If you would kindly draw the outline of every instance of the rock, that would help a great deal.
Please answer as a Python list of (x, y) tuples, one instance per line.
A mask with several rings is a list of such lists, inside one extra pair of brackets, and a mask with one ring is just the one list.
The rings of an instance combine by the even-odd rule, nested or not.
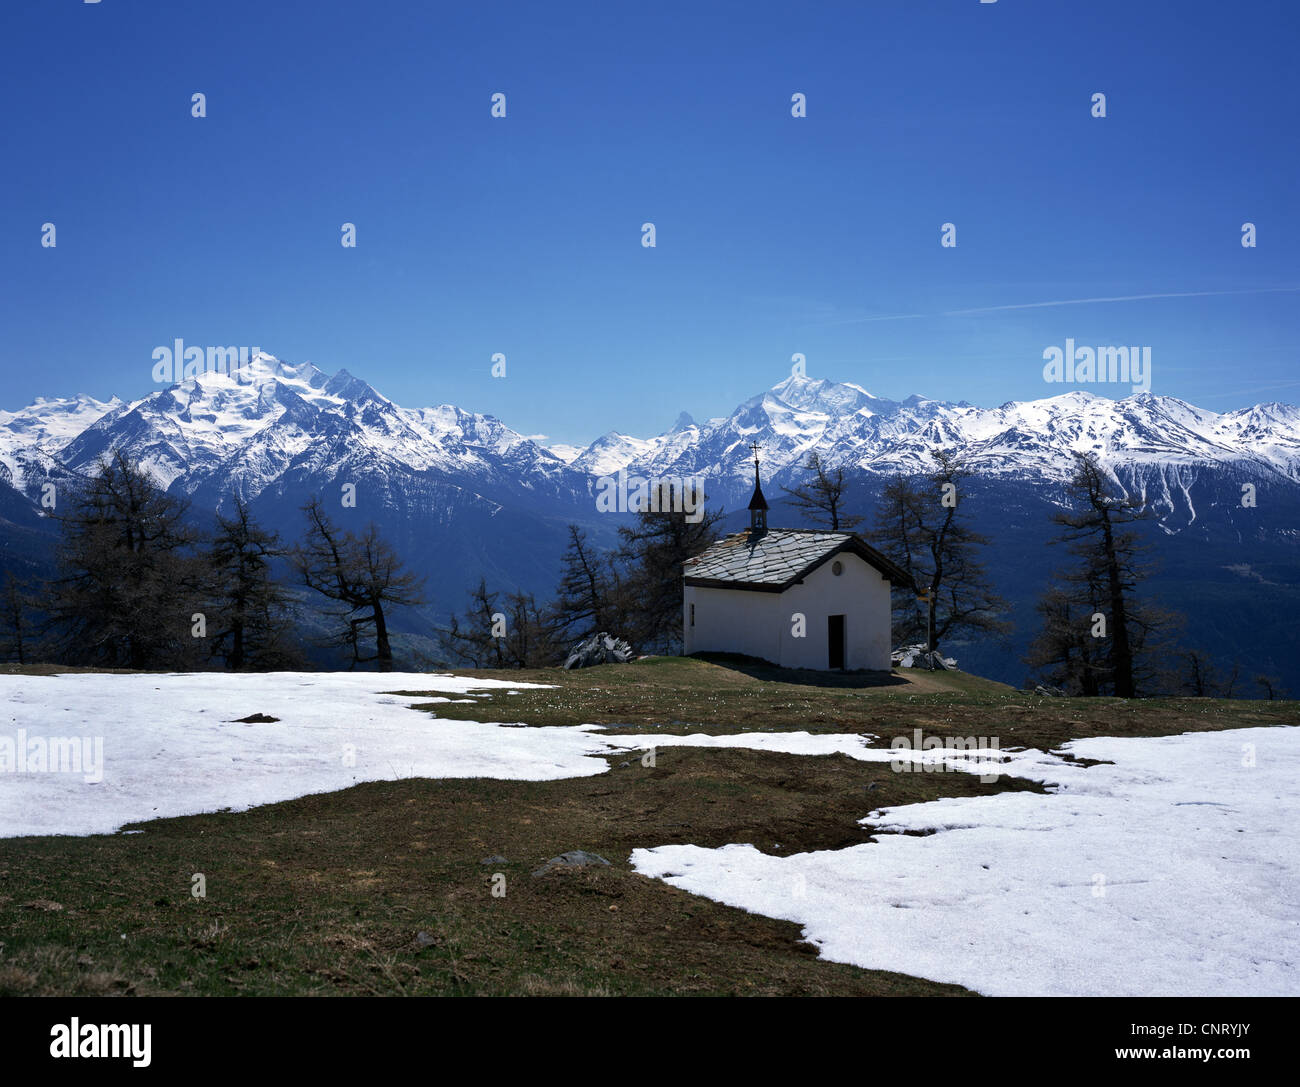
[(280, 719), (272, 716), (260, 713), (254, 713), (242, 718), (236, 719), (234, 723), (277, 723)]
[(500, 865), (509, 863), (504, 856), (498, 855), (493, 855), (483, 859), (479, 863), (482, 865)]
[[(898, 667), (915, 668), (928, 668), (927, 660), (928, 654), (925, 645), (910, 645), (892, 651), (891, 656), (892, 664)], [(933, 656), (933, 667), (937, 670), (949, 670), (956, 669), (957, 663), (955, 659), (943, 657), (941, 653), (937, 652)]]
[(580, 850), (575, 850), (564, 853), (551, 859), (532, 873), (532, 877), (538, 877), (558, 869), (576, 869), (591, 866), (610, 866), (610, 862), (596, 854)]
[(588, 667), (609, 663), (626, 663), (633, 658), (632, 649), (627, 642), (613, 637), (605, 632), (600, 632), (578, 643), (571, 651), (564, 664), (565, 669)]
[(1064, 697), (1064, 692), (1059, 688), (1048, 685), (1039, 685), (1034, 688), (1034, 693), (1041, 696)]

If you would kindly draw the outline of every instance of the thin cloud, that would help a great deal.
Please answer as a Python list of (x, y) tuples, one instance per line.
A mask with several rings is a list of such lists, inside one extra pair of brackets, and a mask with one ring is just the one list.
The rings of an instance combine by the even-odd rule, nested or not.
[(1088, 304), (1123, 302), (1159, 299), (1246, 295), (1269, 293), (1290, 293), (1300, 291), (1300, 286), (1223, 291), (1173, 292), (1063, 300), (1021, 304), (1015, 304), (947, 311), (941, 315), (948, 316), (969, 315), (992, 312)]
[(842, 320), (827, 322), (828, 325), (833, 325), (903, 320), (915, 319), (936, 316), (933, 314), (905, 314), (901, 315), (886, 315), (857, 318), (850, 318)]
[(1260, 392), (1280, 390), (1300, 386), (1300, 381), (1289, 381), (1280, 383), (1262, 384), (1226, 392), (1220, 392), (1216, 391), (1211, 395), (1219, 397), (1248, 395), (1252, 396)]
[(1291, 293), (1300, 292), (1300, 286), (1233, 290), (1151, 293), (1123, 296), (1109, 296), (1002, 305), (952, 310), (929, 314), (884, 315), (835, 321), (828, 324), (848, 324), (915, 319), (940, 316), (944, 317), (977, 315), (987, 313), (1078, 305), (1099, 304), (1147, 300), (1252, 295), (1271, 293)]

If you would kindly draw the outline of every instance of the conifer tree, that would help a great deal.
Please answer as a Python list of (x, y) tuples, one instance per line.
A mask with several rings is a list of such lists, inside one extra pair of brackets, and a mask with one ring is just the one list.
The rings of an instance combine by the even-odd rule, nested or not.
[(58, 574), (49, 585), (48, 621), (59, 659), (68, 663), (135, 669), (191, 667), (201, 659), (202, 639), (194, 636), (195, 624), (202, 626), (205, 591), (202, 567), (191, 551), (197, 535), (187, 519), (189, 504), (165, 492), (124, 453), (118, 452), (100, 462), (97, 473), (69, 498), (69, 512), (59, 515), (61, 537), (56, 554)]
[(682, 634), (683, 577), (686, 561), (702, 552), (718, 538), (721, 511), (704, 509), (704, 494), (698, 494), (694, 514), (672, 509), (662, 490), (657, 509), (641, 509), (633, 525), (620, 527), (620, 557), (625, 569), (621, 590), (622, 604), (628, 616), (628, 630), (622, 636), (632, 644), (647, 652), (671, 653), (680, 651)]
[(1038, 605), (1045, 621), (1025, 661), (1033, 667), (1046, 667), (1058, 685), (1080, 695), (1108, 694), (1132, 698), (1157, 680), (1161, 655), (1167, 651), (1167, 639), (1180, 618), (1141, 600), (1137, 589), (1151, 572), (1136, 524), (1148, 518), (1140, 500), (1126, 495), (1106, 476), (1094, 454), (1075, 454), (1075, 471), (1067, 486), (1068, 508), (1051, 516), (1062, 531), (1056, 543), (1065, 546), (1073, 562), (1061, 572)]
[(289, 595), (273, 577), (272, 563), (290, 554), (276, 534), (259, 526), (251, 517), (246, 501), (237, 496), (230, 516), (217, 515), (217, 532), (205, 552), (210, 570), (215, 622), (209, 630), (212, 656), (221, 658), (229, 669), (284, 669), (302, 665), (303, 658), (290, 643)]

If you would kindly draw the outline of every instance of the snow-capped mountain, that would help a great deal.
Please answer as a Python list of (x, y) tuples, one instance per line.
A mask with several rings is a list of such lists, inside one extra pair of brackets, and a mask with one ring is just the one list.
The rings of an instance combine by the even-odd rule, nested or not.
[[(374, 522), (426, 583), (431, 611), (441, 615), (465, 605), (464, 591), (484, 576), (495, 589), (525, 588), (544, 597), (553, 591), (570, 523), (582, 525), (596, 546), (612, 547), (626, 515), (599, 514), (594, 496), (601, 475), (702, 476), (710, 504), (741, 518), (753, 484), (752, 444), (759, 444), (773, 523), (801, 523), (783, 506), (781, 488), (799, 481), (810, 450), (845, 468), (852, 483), (850, 512), (868, 514), (881, 479), (890, 473), (926, 471), (936, 447), (959, 453), (974, 472), (972, 517), (996, 543), (988, 564), (1001, 592), (1025, 615), (1061, 556), (1045, 545), (1074, 451), (1091, 451), (1128, 491), (1142, 495), (1157, 515), (1170, 606), (1205, 612), (1196, 636), (1226, 656), (1244, 650), (1281, 675), (1293, 666), (1285, 624), (1300, 602), (1296, 544), (1300, 537), (1300, 408), (1270, 403), (1222, 415), (1149, 393), (1111, 401), (1082, 391), (988, 408), (911, 396), (899, 402), (879, 397), (854, 384), (792, 376), (721, 417), (697, 422), (684, 411), (663, 434), (643, 438), (610, 431), (584, 448), (544, 446), (493, 417), (448, 405), (402, 408), (344, 369), (333, 375), (261, 354), (234, 376), (210, 372), (128, 402), (77, 397), (0, 413), (0, 567), (47, 571), (56, 527), (41, 499), (94, 472), (100, 459), (117, 448), (127, 452), (174, 493), (187, 498), (200, 522), (242, 495), (260, 521), (291, 542), (302, 534), (301, 506), (314, 495), (332, 501), (344, 525)], [(1018, 648), (967, 647), (957, 654), (977, 670), (1018, 683)], [(1242, 484), (1258, 489), (1258, 507), (1242, 507)], [(355, 486), (356, 508), (343, 507), (340, 490)]]
[(1206, 469), (1269, 482), (1300, 484), (1300, 408), (1271, 403), (1220, 415), (1173, 398), (1142, 393), (1116, 401), (1081, 391), (988, 409), (912, 396), (900, 402), (877, 397), (855, 384), (793, 376), (741, 404), (728, 417), (697, 423), (684, 411), (668, 431), (645, 439), (610, 431), (585, 448), (545, 447), (493, 418), (448, 405), (411, 409), (400, 407), (345, 370), (330, 376), (308, 363), (291, 364), (262, 353), (235, 376), (210, 372), (133, 401), (43, 400), (16, 412), (0, 412), (0, 477), (34, 500), (41, 484), (61, 473), (85, 474), (113, 448), (127, 451), (164, 485), (189, 496), (257, 498), (290, 482), (320, 478), (383, 481), (407, 474), (440, 478), (480, 498), (581, 501), (590, 497), (593, 479), (623, 471), (640, 476), (689, 475), (704, 477), (712, 501), (732, 507), (752, 486), (752, 444), (759, 444), (765, 480), (787, 485), (800, 475), (808, 453), (816, 449), (829, 463), (870, 474), (925, 471), (936, 447), (958, 452), (976, 474), (994, 480), (1060, 482), (1072, 469), (1071, 452), (1091, 451), (1129, 489), (1183, 492)]
[(236, 374), (206, 373), (128, 404), (117, 402), (62, 447), (58, 459), (75, 472), (91, 471), (105, 453), (119, 449), (129, 454), (164, 485), (193, 496), (220, 481), (220, 489), (252, 500), (284, 477), (343, 474), (350, 468), (363, 477), (385, 469), (454, 473), (470, 484), (512, 484), (524, 476), (542, 476), (564, 468), (557, 457), (488, 416), (472, 414), (450, 405), (413, 410), (401, 408), (344, 369), (330, 376), (308, 363), (290, 364), (261, 353)]
[(55, 454), (89, 426), (109, 412), (123, 406), (116, 396), (107, 402), (82, 395), (70, 398), (56, 399), (38, 398), (33, 404), (17, 411), (0, 410), (0, 480), (22, 491), (36, 490), (59, 469)]
[(57, 399), (39, 398), (26, 408), (11, 412), (0, 409), (0, 436), (45, 449), (61, 447), (103, 415), (121, 406), (123, 402), (114, 397), (108, 401), (100, 401), (88, 396), (82, 395), (71, 398)]
[(1092, 452), (1126, 488), (1183, 494), (1181, 501), (1167, 503), (1191, 512), (1185, 493), (1188, 482), (1208, 469), (1271, 482), (1300, 483), (1300, 408), (1274, 403), (1221, 415), (1173, 399), (1144, 393), (1116, 401), (1079, 390), (1037, 401), (1014, 402), (990, 409), (913, 397), (897, 402), (875, 397), (859, 386), (793, 376), (746, 402), (725, 419), (678, 427), (657, 437), (646, 439), (608, 433), (572, 461), (574, 467), (599, 475), (621, 470), (648, 477), (678, 473), (704, 476), (713, 499), (732, 505), (749, 491), (752, 480), (752, 442), (760, 446), (765, 478), (786, 485), (799, 475), (808, 453), (816, 449), (829, 463), (872, 474), (925, 472), (932, 465), (931, 450), (945, 448), (958, 453), (972, 470), (985, 478), (1059, 483), (1073, 471), (1073, 452)]

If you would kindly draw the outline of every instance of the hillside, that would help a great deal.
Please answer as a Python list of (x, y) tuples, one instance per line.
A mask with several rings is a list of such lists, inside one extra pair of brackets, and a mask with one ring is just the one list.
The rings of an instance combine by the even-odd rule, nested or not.
[[(111, 784), (78, 792), (77, 808), (0, 792), (0, 822), (11, 827), (34, 811), (113, 824), (112, 807), (133, 797), (191, 814), (129, 822), (114, 832), (0, 839), (0, 994), (960, 994), (1002, 984), (996, 963), (1015, 961), (1022, 991), (1047, 991), (1063, 981), (1115, 993), (1160, 992), (1177, 962), (1183, 994), (1279, 985), (1270, 964), (1290, 946), (1261, 911), (1297, 859), (1284, 842), (1286, 813), (1271, 833), (1254, 821), (1282, 795), (1259, 773), (1206, 781), (1187, 760), (1197, 737), (1222, 737), (1214, 763), (1230, 772), (1247, 737), (1272, 775), (1290, 771), (1299, 705), (1187, 700), (1131, 702), (1034, 698), (964, 674), (908, 675), (868, 688), (725, 662), (660, 658), (580, 672), (485, 676), (275, 677), (0, 674), (0, 691), (19, 725), (58, 714), (69, 732), (103, 718), (94, 707), (113, 697), (148, 730), (109, 732), (117, 767)], [(901, 848), (920, 887), (944, 885), (949, 905), (910, 899), (912, 883), (886, 888), (915, 909), (910, 933), (952, 926), (961, 902), (1018, 913), (1054, 899), (1008, 958), (996, 949), (1011, 929), (977, 928), (994, 958), (970, 958), (962, 941), (934, 962), (909, 937), (889, 944), (911, 969), (852, 966), (796, 921), (859, 876), (803, 877), (801, 865), (884, 863)], [(678, 888), (674, 874), (736, 852), (791, 867), (765, 879), (770, 898), (742, 910)], [(899, 772), (890, 766), (892, 738), (995, 737), (1006, 765), (993, 781), (951, 759), (948, 772)], [(948, 860), (929, 885), (930, 853), (984, 823), (988, 804), (1022, 806), (996, 833), (997, 845), (964, 846), (965, 863)], [(946, 829), (893, 831), (936, 805), (966, 805)], [(1186, 957), (1171, 932), (1195, 937), (1209, 916), (1233, 933)], [(547, 859), (581, 848), (611, 863), (534, 876)], [(1061, 744), (1107, 745), (1103, 759), (1043, 754)], [(356, 743), (356, 769), (340, 771), (333, 729)], [(1148, 900), (1163, 903), (1164, 940), (1147, 939)], [(1110, 874), (1117, 911), (1092, 894), (1093, 872)], [(1111, 784), (1143, 752), (1177, 770), (1137, 762), (1140, 778)], [(61, 775), (29, 775), (29, 789), (72, 789)], [(248, 710), (270, 710), (282, 723), (224, 721)], [(1205, 908), (1228, 882), (1255, 890)], [(1123, 867), (1147, 863), (1142, 886), (1126, 886)], [(951, 882), (982, 879), (993, 865), (996, 882), (974, 891)], [(1041, 970), (1042, 951), (1066, 957), (1066, 969)], [(1072, 931), (1044, 929), (1041, 918), (1070, 916)], [(857, 891), (842, 916), (856, 916), (869, 897)], [(1107, 827), (1086, 851), (1066, 844)], [(970, 985), (944, 983), (955, 968), (969, 972)], [(1144, 807), (1143, 795), (1161, 783), (1169, 790)], [(204, 874), (205, 896), (191, 895), (194, 873)], [(865, 935), (889, 918), (855, 920)], [(1088, 813), (1079, 827), (1060, 819), (1072, 810)], [(1207, 844), (1193, 859), (1174, 843)], [(168, 747), (166, 762), (150, 757), (151, 744)], [(258, 803), (268, 787), (289, 799)], [(207, 712), (220, 691), (221, 722)], [(671, 849), (693, 850), (674, 868)]]

